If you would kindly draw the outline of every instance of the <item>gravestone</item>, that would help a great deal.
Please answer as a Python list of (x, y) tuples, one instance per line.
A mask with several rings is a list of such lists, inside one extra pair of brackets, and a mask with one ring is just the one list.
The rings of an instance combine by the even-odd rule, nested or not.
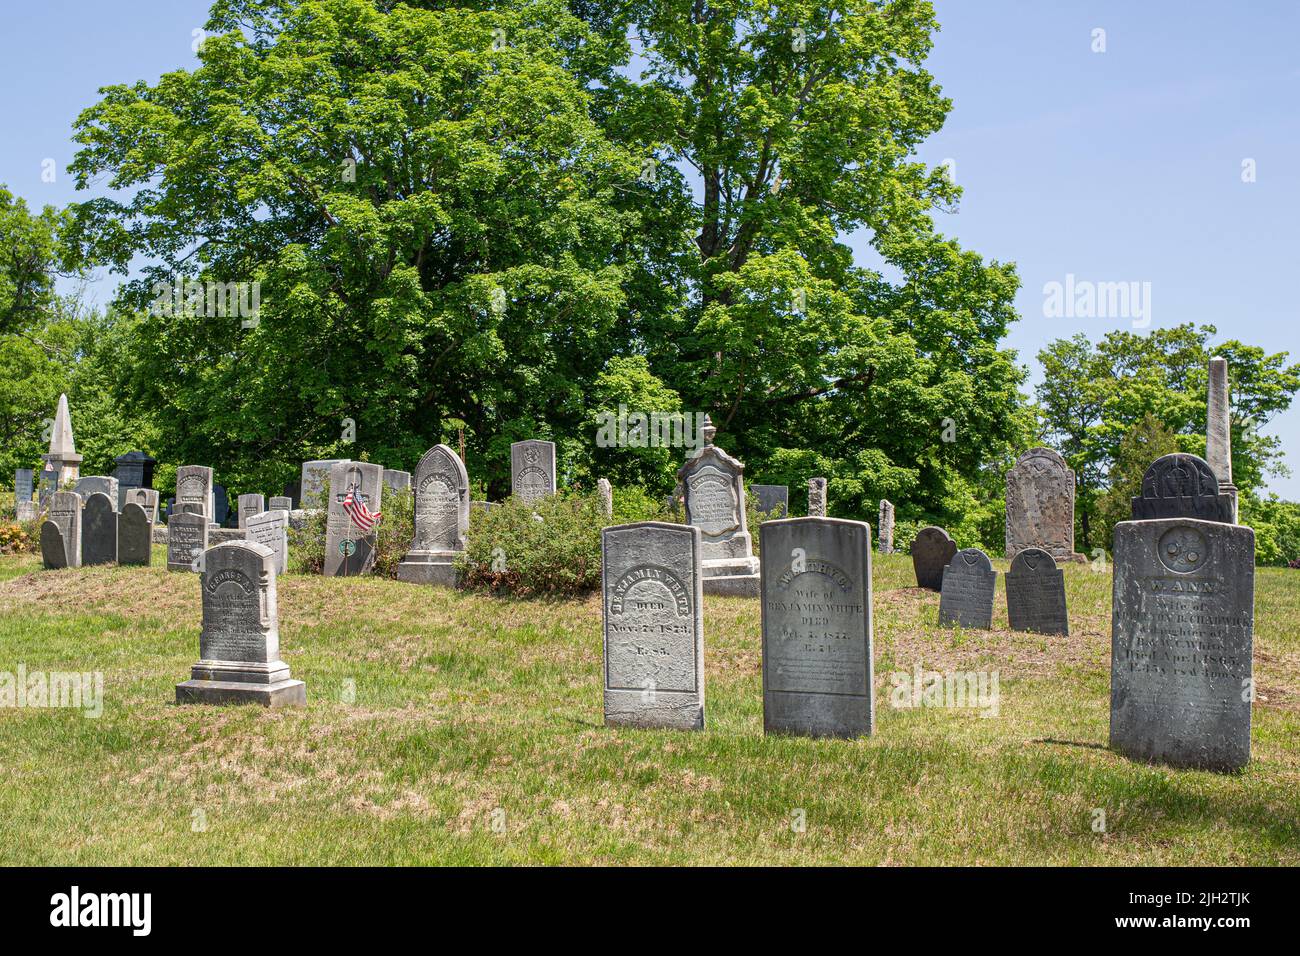
[(38, 499), (40, 507), (45, 507), (50, 496), (59, 490), (61, 475), (60, 470), (51, 470), (47, 468), (40, 473), (38, 488)]
[(872, 733), (874, 724), (872, 598), (870, 529), (866, 522), (810, 517), (765, 522), (760, 528), (762, 561), (762, 665), (765, 732), (820, 737), (853, 737)]
[(690, 730), (704, 728), (704, 683), (702, 603), (702, 537), (698, 528), (659, 522), (645, 522), (602, 529), (602, 570), (604, 673), (604, 714), (606, 726), (658, 727)]
[(211, 518), (218, 527), (225, 527), (230, 519), (230, 509), (228, 493), (224, 486), (217, 484), (213, 484), (213, 498), (214, 512)]
[(15, 504), (15, 516), (17, 521), (22, 522), (28, 522), (33, 521), (39, 516), (39, 507), (37, 503), (32, 501), (17, 501)]
[(206, 466), (186, 465), (178, 468), (176, 475), (176, 511), (183, 511), (186, 505), (197, 506), (210, 521), (215, 521), (216, 512), (214, 502), (212, 469)]
[(288, 569), (288, 543), (289, 511), (282, 509), (273, 509), (249, 516), (244, 532), (247, 540), (260, 544), (271, 549), (275, 556), (275, 567), (277, 575), (284, 575)]
[(556, 451), (554, 442), (535, 440), (528, 440), (511, 444), (512, 495), (527, 503), (532, 503), (556, 492)]
[(808, 483), (808, 517), (825, 517), (827, 508), (827, 480), (823, 478), (811, 478)]
[(1037, 447), (1022, 453), (1006, 475), (1005, 514), (1005, 531), (1006, 555), (1010, 558), (1025, 548), (1038, 548), (1046, 551), (1058, 560), (1081, 560), (1074, 552), (1074, 524), (1075, 476), (1062, 457), (1052, 449)]
[(192, 512), (180, 512), (172, 516), (168, 523), (167, 556), (167, 571), (187, 572), (195, 570), (192, 562), (206, 551), (208, 546), (209, 527), (206, 514), (202, 510), (202, 505), (194, 504), (199, 510)]
[(707, 414), (703, 431), (705, 444), (692, 454), (678, 472), (678, 480), (685, 493), (686, 523), (700, 528), (702, 537), (702, 568), (704, 593), (736, 596), (757, 597), (759, 593), (759, 560), (753, 556), (751, 535), (747, 528), (746, 499), (743, 478), (744, 465), (713, 444), (716, 431)]
[(102, 492), (92, 492), (86, 500), (82, 515), (82, 565), (87, 566), (116, 563), (117, 559), (117, 530), (118, 515), (115, 509), (115, 499)]
[(412, 483), (412, 474), (408, 472), (398, 470), (386, 469), (383, 472), (383, 481), (387, 490), (392, 491), (396, 491), (410, 488)]
[(938, 621), (940, 626), (955, 624), (965, 628), (975, 628), (987, 630), (991, 628), (997, 576), (987, 555), (979, 548), (968, 548), (957, 552), (943, 571)]
[(887, 500), (882, 499), (879, 504), (878, 530), (879, 528), (878, 547), (881, 554), (892, 554), (894, 550), (893, 542), (894, 524), (894, 505)]
[(612, 518), (613, 512), (613, 491), (611, 483), (606, 478), (600, 478), (597, 482), (597, 489), (601, 504), (602, 513), (606, 519)]
[(19, 469), (15, 473), (15, 502), (31, 502), (34, 490), (34, 469)]
[(457, 583), (456, 558), (464, 552), (469, 528), (469, 482), (464, 464), (450, 447), (440, 444), (426, 452), (417, 466), (413, 479), (415, 532), (410, 550), (398, 566), (398, 580), (455, 587)]
[(383, 469), (379, 464), (363, 462), (341, 461), (334, 465), (329, 476), (330, 488), (324, 568), (324, 576), (353, 576), (368, 573), (373, 567), (377, 542), (377, 525), (367, 530), (356, 525), (342, 505), (350, 490), (371, 513), (380, 513), (383, 487), (382, 476)]
[(269, 501), (267, 510), (283, 510), (287, 512), (293, 510), (293, 499), (289, 496), (272, 496)]
[(1238, 490), (1233, 483), (1231, 452), (1231, 424), (1230, 395), (1227, 362), (1223, 357), (1212, 357), (1209, 363), (1207, 405), (1207, 444), (1206, 463), (1219, 481), (1219, 493), (1227, 496), (1230, 502), (1230, 515), (1232, 524), (1237, 522)]
[(176, 686), (177, 704), (257, 703), (266, 706), (305, 705), (305, 683), (290, 678), (289, 668), (279, 657), (275, 556), (269, 548), (254, 542), (236, 541), (213, 547), (206, 552), (200, 584), (202, 599), (202, 629), (200, 639), (200, 659), (191, 669), (191, 679)]
[(1005, 579), (1009, 625), (1012, 630), (1057, 635), (1068, 635), (1069, 631), (1064, 575), (1048, 552), (1035, 548), (1026, 548), (1019, 552), (1013, 560)]
[(349, 459), (328, 459), (303, 462), (301, 471), (299, 500), (301, 508), (310, 510), (327, 508), (329, 503), (323, 497), (324, 487), (331, 475), (333, 467), (337, 464), (349, 462)]
[(246, 529), (248, 517), (266, 511), (266, 505), (264, 496), (260, 494), (244, 494), (239, 496), (237, 501), (238, 515), (238, 528)]
[(154, 468), (157, 460), (142, 451), (132, 451), (116, 458), (115, 476), (121, 488), (152, 488)]
[(156, 524), (158, 519), (159, 494), (157, 490), (141, 487), (122, 489), (120, 503), (123, 509), (128, 504), (136, 504), (142, 508), (151, 523)]
[(1132, 520), (1149, 520), (1176, 517), (1187, 517), (1233, 524), (1234, 506), (1231, 496), (1221, 493), (1219, 479), (1204, 460), (1194, 455), (1175, 453), (1158, 458), (1144, 473), (1141, 496), (1131, 499)]
[(152, 525), (145, 510), (137, 504), (128, 502), (117, 517), (117, 560), (120, 565), (150, 566), (152, 557)]
[(64, 491), (51, 493), (47, 510), (47, 522), (55, 523), (59, 527), (67, 555), (66, 565), (70, 567), (81, 567), (82, 502), (80, 496), (73, 492)]
[(1114, 528), (1110, 743), (1114, 749), (1134, 759), (1190, 768), (1230, 771), (1245, 767), (1250, 757), (1251, 699), (1253, 695), (1254, 531), (1248, 527), (1190, 517), (1124, 521)]
[(301, 480), (285, 484), (281, 497), (290, 499), (291, 505), (287, 510), (299, 510), (301, 507)]
[(941, 592), (943, 576), (943, 570), (956, 554), (958, 549), (955, 543), (944, 529), (934, 526), (928, 526), (917, 533), (910, 548), (913, 561), (917, 587)]
[(770, 485), (754, 484), (749, 487), (755, 496), (757, 510), (762, 514), (771, 516), (771, 520), (778, 520), (788, 517), (788, 487), (784, 485)]
[(112, 508), (115, 512), (119, 505), (119, 486), (116, 478), (105, 476), (84, 476), (77, 481), (74, 489), (87, 503), (91, 495), (98, 493), (102, 493), (109, 497)]
[(67, 549), (62, 532), (58, 524), (48, 520), (41, 524), (40, 539), (43, 567), (47, 569), (60, 569), (68, 567), (68, 556)]

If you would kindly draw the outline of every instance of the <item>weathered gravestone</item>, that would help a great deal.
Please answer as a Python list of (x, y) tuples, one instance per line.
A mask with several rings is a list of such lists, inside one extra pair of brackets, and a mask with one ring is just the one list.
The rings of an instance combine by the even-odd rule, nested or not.
[(383, 472), (383, 481), (387, 490), (392, 491), (397, 491), (410, 488), (412, 483), (412, 474), (401, 470), (385, 469)]
[(238, 526), (241, 530), (247, 528), (247, 519), (253, 515), (262, 513), (266, 510), (265, 497), (260, 494), (245, 494), (238, 496), (237, 500), (238, 516)]
[(68, 554), (66, 545), (59, 525), (52, 521), (48, 520), (41, 524), (40, 541), (43, 567), (47, 569), (59, 569), (68, 567)]
[(82, 566), (89, 566), (115, 563), (117, 559), (117, 535), (118, 515), (115, 509), (115, 499), (102, 492), (93, 492), (86, 500), (82, 515)]
[(825, 517), (827, 507), (827, 479), (818, 477), (810, 479), (808, 483), (808, 517)]
[(1204, 460), (1195, 455), (1176, 453), (1158, 458), (1144, 473), (1141, 496), (1131, 499), (1132, 520), (1146, 520), (1173, 517), (1192, 517), (1233, 524), (1234, 502), (1230, 495), (1221, 493), (1219, 479)]
[(212, 520), (220, 527), (226, 527), (230, 518), (230, 506), (228, 493), (224, 486), (214, 483), (213, 488), (214, 516)]
[(17, 501), (15, 504), (15, 516), (17, 521), (22, 522), (29, 522), (35, 520), (39, 514), (39, 507), (37, 503), (32, 501)]
[(760, 527), (762, 561), (762, 662), (765, 732), (820, 737), (852, 737), (872, 733), (874, 719), (872, 601), (870, 529), (865, 522), (812, 517), (766, 522)]
[(15, 502), (31, 502), (34, 490), (34, 469), (19, 469), (15, 473)]
[(611, 483), (606, 478), (600, 478), (597, 482), (597, 489), (601, 504), (602, 515), (607, 518), (611, 518), (613, 513), (613, 491)]
[(535, 440), (528, 440), (511, 444), (512, 495), (527, 503), (531, 503), (556, 492), (556, 451), (554, 442)]
[(192, 667), (190, 680), (176, 686), (177, 704), (210, 703), (256, 703), (268, 706), (303, 705), (306, 701), (304, 682), (290, 679), (289, 667), (279, 659), (275, 556), (269, 548), (253, 542), (237, 541), (213, 547), (206, 552), (201, 582), (203, 624), (200, 640), (200, 660)]
[(250, 516), (247, 521), (244, 532), (247, 540), (260, 544), (271, 549), (275, 556), (274, 565), (278, 576), (287, 573), (288, 565), (288, 544), (289, 510), (275, 509), (266, 511)]
[[(1110, 746), (1131, 758), (1182, 767), (1229, 771), (1245, 767), (1250, 757), (1251, 700), (1253, 696), (1254, 531), (1246, 527), (1188, 516), (1120, 522), (1114, 530)], [(1191, 510), (1203, 509), (1196, 495), (1179, 495)]]
[(176, 475), (176, 511), (183, 511), (185, 505), (197, 506), (210, 521), (215, 521), (215, 511), (213, 488), (213, 473), (211, 468), (206, 466), (186, 465), (178, 468)]
[(1037, 447), (1022, 453), (1006, 475), (1005, 516), (1006, 556), (1012, 557), (1025, 548), (1038, 548), (1046, 551), (1058, 560), (1079, 560), (1074, 551), (1074, 524), (1075, 476), (1062, 457), (1051, 448)]
[(752, 555), (752, 538), (747, 528), (746, 499), (743, 478), (744, 464), (712, 444), (716, 430), (706, 415), (704, 431), (705, 445), (695, 451), (678, 472), (678, 480), (685, 493), (686, 522), (702, 530), (704, 593), (756, 597), (759, 593), (759, 560)]
[(272, 496), (269, 501), (267, 510), (283, 510), (287, 512), (293, 510), (293, 499), (289, 496)]
[(324, 571), (325, 576), (353, 576), (368, 573), (373, 567), (377, 542), (377, 530), (375, 526), (367, 528), (357, 523), (343, 506), (349, 493), (371, 513), (380, 513), (383, 487), (381, 464), (347, 461), (336, 463), (331, 470)]
[(410, 550), (398, 567), (398, 579), (406, 582), (435, 584), (452, 587), (457, 583), (456, 558), (465, 551), (469, 526), (469, 484), (466, 470), (459, 456), (448, 446), (440, 444), (425, 453), (414, 472), (414, 537)]
[(101, 493), (109, 497), (112, 508), (115, 512), (119, 504), (119, 488), (117, 479), (109, 476), (84, 476), (77, 481), (74, 490), (82, 497), (83, 501), (88, 501), (92, 494)]
[(137, 504), (128, 502), (117, 517), (117, 562), (122, 565), (150, 566), (152, 557), (152, 525), (145, 510)]
[(788, 517), (788, 486), (782, 485), (772, 485), (754, 484), (749, 487), (756, 499), (756, 507), (760, 514), (771, 515), (773, 519), (783, 519)]
[(40, 473), (38, 488), (38, 499), (40, 507), (45, 507), (50, 496), (58, 491), (62, 473), (58, 470), (51, 470), (47, 468)]
[(123, 508), (127, 504), (136, 504), (144, 510), (149, 521), (156, 524), (158, 519), (159, 492), (150, 488), (136, 487), (124, 489), (121, 493), (120, 502)]
[(1233, 483), (1231, 453), (1231, 422), (1230, 393), (1227, 363), (1223, 357), (1212, 357), (1209, 363), (1207, 405), (1207, 464), (1218, 480), (1220, 493), (1229, 498), (1231, 522), (1236, 524), (1238, 511), (1238, 490)]
[(957, 546), (945, 530), (934, 526), (928, 526), (917, 533), (910, 548), (914, 566), (914, 571), (918, 587), (938, 591), (942, 589), (943, 570), (957, 553)]
[(196, 570), (194, 566), (195, 559), (204, 554), (208, 546), (209, 526), (206, 514), (196, 505), (199, 510), (192, 512), (181, 512), (173, 515), (168, 523), (167, 556), (167, 571), (186, 572)]
[(59, 527), (67, 556), (66, 567), (81, 567), (81, 548), (82, 502), (80, 496), (73, 492), (54, 492), (49, 498), (47, 513), (47, 521), (55, 524)]
[(941, 626), (953, 624), (966, 628), (991, 629), (997, 575), (988, 556), (979, 548), (968, 548), (957, 552), (943, 571), (938, 621)]
[(1012, 630), (1058, 635), (1068, 635), (1069, 631), (1064, 575), (1052, 556), (1044, 550), (1036, 548), (1025, 548), (1016, 555), (1005, 578), (1009, 625)]
[(606, 726), (660, 727), (691, 730), (704, 728), (704, 683), (702, 601), (702, 540), (699, 528), (659, 522), (645, 522), (602, 529), (602, 579), (604, 647), (604, 713)]
[(332, 473), (332, 469), (336, 464), (345, 463), (350, 459), (310, 460), (302, 464), (300, 483), (300, 504), (302, 509), (319, 509), (328, 508), (328, 503), (323, 496), (324, 488)]
[(893, 542), (894, 526), (894, 505), (887, 500), (882, 499), (879, 504), (878, 531), (878, 547), (881, 554), (892, 554), (894, 550)]

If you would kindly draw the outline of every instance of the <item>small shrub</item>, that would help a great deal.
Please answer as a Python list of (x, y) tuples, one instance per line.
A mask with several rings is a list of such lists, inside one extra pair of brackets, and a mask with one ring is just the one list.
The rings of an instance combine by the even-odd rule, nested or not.
[(0, 523), (0, 554), (17, 554), (31, 551), (29, 535), (22, 524), (15, 522)]
[(373, 573), (382, 577), (396, 579), (398, 566), (409, 551), (414, 538), (413, 492), (408, 488), (399, 489), (395, 491), (385, 488), (381, 505), (382, 519), (377, 528), (376, 558)]
[(309, 511), (303, 528), (290, 528), (288, 534), (290, 552), (289, 559), (289, 568), (291, 572), (316, 575), (323, 574), (327, 520), (327, 510)]
[[(575, 597), (600, 588), (601, 562), (600, 531), (608, 523), (603, 515), (599, 495), (568, 492), (545, 498), (530, 505), (513, 498), (488, 511), (477, 509), (471, 511), (471, 526), (467, 551), (461, 561), (464, 588), (523, 597), (549, 596)], [(619, 491), (615, 490), (615, 508), (618, 515)]]

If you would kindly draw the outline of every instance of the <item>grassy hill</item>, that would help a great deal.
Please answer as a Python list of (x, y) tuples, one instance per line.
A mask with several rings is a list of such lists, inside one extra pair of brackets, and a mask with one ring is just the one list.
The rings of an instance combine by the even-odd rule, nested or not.
[[(854, 742), (763, 737), (758, 601), (705, 598), (706, 730), (700, 733), (614, 730), (602, 727), (600, 601), (552, 603), (494, 599), (371, 579), (348, 581), (291, 575), (279, 579), (281, 655), (308, 689), (306, 709), (176, 707), (173, 692), (198, 655), (198, 576), (163, 571), (159, 549), (154, 568), (97, 568), (46, 573), (31, 556), (0, 558), (0, 671), (103, 671), (105, 704), (99, 720), (68, 710), (0, 709), (0, 864), (433, 864), (504, 863), (803, 864), (1300, 864), (1300, 574), (1268, 568), (1258, 573), (1253, 762), (1235, 777), (1138, 765), (1108, 751), (1110, 574), (1077, 565), (1066, 569), (1073, 633), (1067, 640), (1008, 632), (1001, 584), (994, 632), (963, 632), (936, 626), (938, 595), (913, 589), (909, 557), (875, 557), (877, 733)], [(973, 710), (891, 708), (889, 673), (913, 670), (919, 660), (926, 671), (999, 670), (1001, 701), (996, 718)]]

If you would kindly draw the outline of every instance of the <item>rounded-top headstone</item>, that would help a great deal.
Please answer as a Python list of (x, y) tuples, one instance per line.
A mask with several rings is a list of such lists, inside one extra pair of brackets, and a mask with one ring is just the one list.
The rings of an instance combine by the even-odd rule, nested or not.
[(944, 529), (934, 526), (928, 526), (916, 534), (911, 546), (911, 553), (918, 587), (940, 592), (942, 586), (943, 570), (957, 552), (957, 545)]
[(1150, 465), (1143, 477), (1141, 495), (1132, 499), (1132, 520), (1143, 520), (1182, 517), (1232, 523), (1234, 511), (1231, 496), (1221, 493), (1218, 478), (1205, 460), (1197, 456), (1184, 453), (1174, 453), (1158, 459)]
[(1005, 580), (1009, 626), (1013, 630), (1049, 634), (1068, 635), (1069, 631), (1063, 572), (1058, 568), (1052, 555), (1043, 549), (1027, 548), (1014, 557)]
[(941, 595), (938, 620), (940, 625), (956, 624), (962, 627), (985, 629), (991, 628), (997, 575), (988, 556), (977, 547), (959, 550), (942, 572)]

